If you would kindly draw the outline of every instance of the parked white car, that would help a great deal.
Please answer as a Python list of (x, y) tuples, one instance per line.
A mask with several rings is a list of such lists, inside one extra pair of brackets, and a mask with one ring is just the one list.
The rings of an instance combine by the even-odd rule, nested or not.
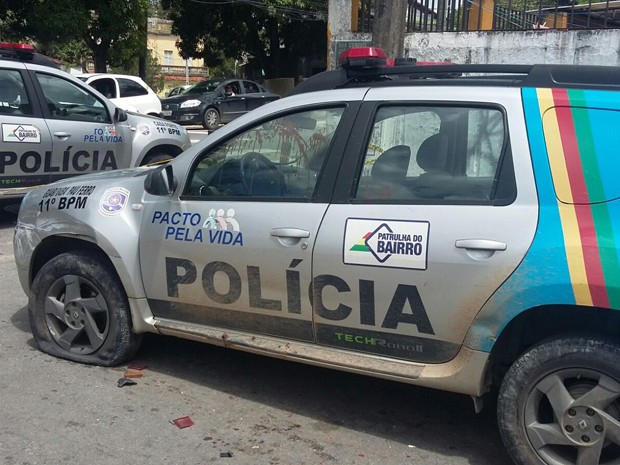
[(140, 78), (136, 76), (104, 73), (98, 74), (83, 74), (76, 76), (96, 89), (119, 107), (125, 110), (156, 116), (161, 116), (161, 103), (159, 98), (153, 90)]

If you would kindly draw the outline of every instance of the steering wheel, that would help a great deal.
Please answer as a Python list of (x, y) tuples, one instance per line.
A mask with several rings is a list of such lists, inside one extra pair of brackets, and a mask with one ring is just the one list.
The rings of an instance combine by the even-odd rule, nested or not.
[[(262, 154), (255, 152), (248, 152), (241, 158), (240, 163), (241, 179), (247, 190), (248, 194), (274, 196), (281, 194), (284, 186), (283, 177), (275, 164)], [(259, 190), (264, 192), (258, 192)]]

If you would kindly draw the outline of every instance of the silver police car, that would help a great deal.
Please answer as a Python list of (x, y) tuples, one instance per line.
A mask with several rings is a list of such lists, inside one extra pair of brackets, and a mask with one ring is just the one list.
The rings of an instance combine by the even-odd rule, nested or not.
[(86, 175), (31, 191), (21, 204), (13, 247), (21, 285), (29, 296), (29, 316), (35, 341), (42, 351), (73, 361), (110, 366), (129, 360), (136, 352), (142, 333), (150, 332), (198, 340), (231, 348), (471, 395), (479, 409), (486, 393), (497, 393), (498, 425), (508, 452), (518, 465), (620, 464), (620, 243), (620, 192), (616, 134), (620, 119), (620, 75), (615, 67), (536, 65), (381, 66), (373, 57), (352, 56), (348, 66), (308, 79), (290, 96), (257, 109), (214, 133), (164, 166)]
[(179, 125), (160, 119), (123, 111), (92, 88), (60, 69), (48, 59), (36, 53), (31, 45), (2, 43), (0, 47), (0, 120), (2, 142), (0, 152), (0, 198), (19, 197), (31, 188), (76, 175), (142, 165), (172, 158), (191, 146), (187, 131)]

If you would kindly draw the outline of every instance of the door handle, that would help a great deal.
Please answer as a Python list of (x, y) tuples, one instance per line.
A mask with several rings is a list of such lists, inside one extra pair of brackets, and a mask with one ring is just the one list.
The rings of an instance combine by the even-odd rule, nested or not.
[(54, 135), (56, 137), (63, 140), (68, 139), (71, 135), (71, 133), (65, 132), (55, 132)]
[(507, 244), (502, 242), (492, 240), (480, 239), (464, 239), (460, 240), (456, 240), (455, 247), (459, 248), (479, 250), (498, 251), (503, 251), (507, 249)]
[(307, 238), (310, 236), (310, 232), (305, 230), (294, 228), (275, 228), (270, 231), (270, 235), (280, 238), (295, 238), (299, 239), (303, 238)]

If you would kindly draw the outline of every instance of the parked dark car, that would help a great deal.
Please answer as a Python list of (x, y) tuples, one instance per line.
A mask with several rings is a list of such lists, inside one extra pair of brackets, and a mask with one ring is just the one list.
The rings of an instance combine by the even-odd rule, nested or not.
[(220, 79), (201, 81), (181, 95), (162, 99), (162, 116), (166, 119), (185, 125), (193, 125), (200, 124), (205, 128), (211, 130), (217, 129), (220, 124), (226, 123), (246, 113), (267, 103), (278, 99), (279, 95), (271, 92), (261, 85), (253, 81), (233, 79), (224, 80)]

